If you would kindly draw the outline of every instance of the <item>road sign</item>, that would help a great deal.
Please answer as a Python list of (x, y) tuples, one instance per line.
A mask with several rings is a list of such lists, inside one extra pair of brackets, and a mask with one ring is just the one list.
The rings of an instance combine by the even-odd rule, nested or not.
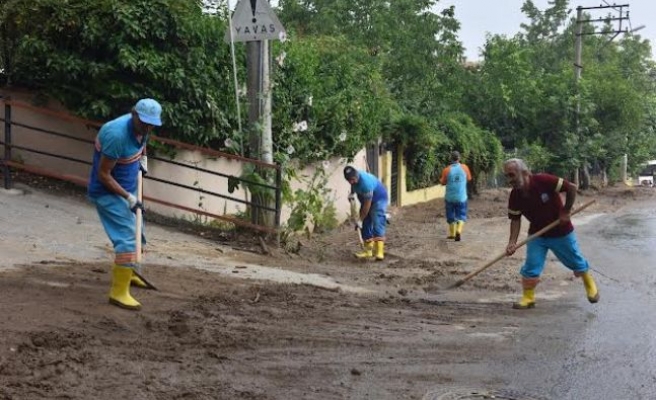
[[(284, 28), (266, 0), (239, 0), (232, 17), (232, 40), (236, 42), (271, 40), (284, 40), (286, 36)], [(230, 28), (228, 28), (225, 37), (226, 42), (230, 42), (231, 37), (230, 32)]]

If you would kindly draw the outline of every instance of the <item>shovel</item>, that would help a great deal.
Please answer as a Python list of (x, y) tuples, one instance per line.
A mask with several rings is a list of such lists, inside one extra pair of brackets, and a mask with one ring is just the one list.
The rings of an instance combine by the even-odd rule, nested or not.
[[(505, 251), (478, 269), (468, 274), (464, 277), (446, 288), (447, 289), (453, 289), (462, 285), (466, 282), (485, 270), (506, 256)], [(534, 233), (516, 245), (517, 249), (534, 239), (542, 235), (546, 232), (555, 227), (560, 223), (560, 220), (556, 220), (540, 230)], [(596, 201), (593, 199), (572, 212), (572, 216), (583, 210), (594, 203)]]
[(361, 229), (358, 227), (356, 228), (359, 241), (359, 244), (362, 249), (366, 248), (365, 247), (364, 241), (363, 241)]
[[(137, 207), (135, 214), (136, 214), (136, 233), (135, 237), (136, 241), (136, 256), (137, 268), (134, 268), (133, 273), (145, 283), (146, 285), (145, 289), (158, 290), (154, 285), (143, 276), (141, 272), (142, 250), (142, 226), (143, 212), (141, 207)], [(143, 175), (141, 169), (138, 174), (137, 197), (138, 201), (143, 204)]]
[[(350, 194), (349, 196), (350, 210), (351, 217), (354, 218), (357, 212), (357, 207), (355, 201), (354, 195)], [(356, 227), (359, 243), (361, 248), (364, 249), (364, 242), (362, 238), (361, 229), (358, 227)]]

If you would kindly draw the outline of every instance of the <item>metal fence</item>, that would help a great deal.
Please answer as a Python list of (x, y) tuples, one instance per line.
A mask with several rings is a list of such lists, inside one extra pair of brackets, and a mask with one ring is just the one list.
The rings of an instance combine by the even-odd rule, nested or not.
[[(228, 159), (255, 166), (261, 169), (275, 170), (275, 181), (271, 184), (258, 182), (187, 164), (171, 159), (149, 155), (149, 159), (170, 164), (182, 169), (188, 169), (224, 178), (236, 180), (241, 184), (259, 187), (274, 191), (275, 203), (273, 207), (203, 189), (190, 184), (146, 175), (145, 179), (195, 192), (204, 195), (213, 196), (248, 206), (254, 209), (275, 213), (273, 227), (256, 224), (256, 212), (251, 212), (251, 221), (227, 215), (220, 215), (170, 202), (162, 199), (145, 196), (143, 199), (168, 207), (228, 222), (259, 231), (270, 233), (277, 233), (281, 225), (282, 191), (282, 168), (278, 165), (264, 162), (193, 145), (157, 136), (152, 135), (150, 140), (178, 148), (197, 152), (208, 157)], [(83, 159), (41, 150), (28, 146), (15, 144), (12, 138), (12, 127), (17, 126), (39, 134), (54, 136), (67, 140), (88, 143), (93, 150), (94, 141), (12, 120), (12, 109), (21, 108), (52, 118), (99, 129), (101, 123), (80, 118), (6, 98), (0, 98), (0, 102), (4, 103), (4, 117), (0, 116), (0, 121), (4, 122), (4, 138), (0, 138), (0, 143), (4, 148), (4, 156), (0, 161), (3, 172), (4, 189), (9, 189), (13, 187), (11, 168), (31, 173), (74, 183), (86, 187), (88, 183), (87, 178), (69, 174), (58, 173), (48, 169), (15, 161), (12, 153), (13, 149), (91, 166), (91, 157)], [(88, 154), (94, 154), (91, 149)]]

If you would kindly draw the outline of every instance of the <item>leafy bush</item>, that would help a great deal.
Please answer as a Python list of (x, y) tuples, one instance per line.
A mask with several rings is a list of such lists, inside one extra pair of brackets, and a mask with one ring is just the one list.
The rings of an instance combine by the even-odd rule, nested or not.
[(439, 176), (435, 177), (439, 162), (435, 149), (439, 144), (448, 143), (448, 139), (441, 132), (434, 129), (424, 116), (404, 114), (389, 122), (383, 128), (383, 139), (394, 147), (401, 146), (403, 150), (407, 174), (406, 179), (407, 190), (413, 190), (430, 186), (436, 183)]
[(343, 37), (293, 38), (278, 46), (274, 79), (273, 101), (275, 105), (273, 122), (274, 140), (279, 154), (284, 159), (295, 158), (305, 163), (325, 160), (334, 156), (351, 158), (368, 143), (376, 139), (379, 135), (381, 124), (389, 114), (392, 103), (386, 90), (380, 72), (380, 67), (374, 63), (364, 48), (353, 46)]
[(292, 205), (290, 217), (287, 222), (287, 229), (292, 232), (304, 230), (309, 233), (314, 232), (320, 232), (333, 229), (338, 225), (336, 209), (331, 198), (332, 190), (327, 186), (328, 180), (328, 176), (323, 168), (318, 167), (312, 176), (300, 176), (295, 173), (295, 168), (286, 170), (291, 178), (304, 183), (305, 188), (296, 190), (292, 192), (289, 188), (284, 193), (287, 203)]
[(125, 113), (139, 98), (150, 97), (160, 100), (163, 106), (165, 131), (177, 139), (202, 145), (211, 145), (223, 141), (237, 124), (231, 79), (230, 48), (220, 41), (226, 26), (222, 18), (203, 15), (198, 2), (170, 0), (68, 0), (63, 6), (60, 0), (11, 0), (0, 6), (0, 29), (4, 46), (3, 58), (9, 81), (13, 85), (35, 89), (60, 101), (75, 113), (90, 118), (103, 120)]

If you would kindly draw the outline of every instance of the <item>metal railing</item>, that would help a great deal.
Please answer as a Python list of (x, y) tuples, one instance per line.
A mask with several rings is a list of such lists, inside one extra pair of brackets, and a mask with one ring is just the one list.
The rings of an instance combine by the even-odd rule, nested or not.
[[(143, 195), (145, 199), (154, 203), (203, 216), (217, 219), (259, 231), (270, 233), (277, 233), (281, 225), (282, 191), (282, 168), (278, 165), (264, 162), (193, 145), (162, 137), (151, 135), (149, 140), (186, 150), (195, 151), (210, 157), (234, 160), (261, 168), (275, 171), (275, 180), (273, 184), (262, 183), (236, 176), (230, 175), (174, 160), (157, 156), (149, 156), (149, 159), (223, 178), (236, 180), (246, 185), (260, 187), (275, 192), (274, 207), (207, 190), (184, 183), (146, 175), (145, 179), (242, 204), (258, 210), (262, 210), (274, 213), (274, 227), (256, 224), (255, 218), (257, 213), (251, 212), (251, 221), (227, 215), (221, 215), (177, 204), (165, 200)], [(65, 181), (86, 187), (88, 183), (88, 179), (74, 175), (60, 173), (36, 166), (14, 161), (12, 151), (14, 149), (91, 166), (91, 159), (82, 159), (15, 144), (12, 135), (12, 127), (17, 126), (30, 131), (74, 141), (87, 143), (94, 147), (94, 141), (43, 128), (12, 120), (12, 108), (20, 108), (61, 120), (99, 129), (102, 125), (101, 123), (38, 107), (22, 102), (0, 97), (0, 102), (4, 103), (4, 117), (0, 117), (0, 121), (4, 122), (4, 139), (0, 138), (0, 145), (4, 146), (4, 157), (0, 159), (0, 166), (3, 170), (4, 189), (9, 189), (13, 187), (11, 168)]]

